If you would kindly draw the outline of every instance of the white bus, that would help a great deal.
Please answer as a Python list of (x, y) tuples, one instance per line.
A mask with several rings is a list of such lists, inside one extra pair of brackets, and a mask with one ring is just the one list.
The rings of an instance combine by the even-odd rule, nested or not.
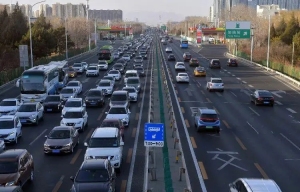
[(41, 65), (34, 67), (23, 72), (20, 78), (16, 83), (16, 87), (20, 87), (21, 96), (21, 100), (24, 102), (43, 102), (47, 96), (47, 95), (56, 94), (58, 89), (59, 82), (58, 67), (54, 65)]
[(59, 75), (58, 79), (59, 79), (58, 89), (62, 89), (68, 82), (68, 74), (66, 74), (67, 69), (69, 68), (68, 63), (68, 61), (64, 61), (66, 60), (62, 61), (52, 61), (47, 65), (50, 66), (57, 66), (58, 68), (58, 77)]

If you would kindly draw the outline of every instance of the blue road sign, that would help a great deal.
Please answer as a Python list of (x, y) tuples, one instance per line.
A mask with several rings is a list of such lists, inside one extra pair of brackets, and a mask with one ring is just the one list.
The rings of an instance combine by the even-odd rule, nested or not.
[(164, 124), (160, 123), (145, 123), (144, 128), (144, 146), (149, 147), (163, 147), (164, 145)]

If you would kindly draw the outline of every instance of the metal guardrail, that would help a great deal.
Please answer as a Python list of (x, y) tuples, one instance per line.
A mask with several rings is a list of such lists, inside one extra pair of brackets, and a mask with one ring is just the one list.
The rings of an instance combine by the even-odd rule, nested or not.
[(264, 69), (268, 71), (276, 74), (279, 75), (279, 76), (284, 78), (288, 81), (294, 85), (297, 85), (295, 86), (300, 87), (300, 81), (298, 81), (282, 73), (277, 71), (270, 68), (268, 68), (260, 64), (253, 62), (250, 61), (246, 59), (233, 55), (229, 53), (225, 53), (226, 56), (229, 57), (234, 58), (243, 62), (255, 65)]

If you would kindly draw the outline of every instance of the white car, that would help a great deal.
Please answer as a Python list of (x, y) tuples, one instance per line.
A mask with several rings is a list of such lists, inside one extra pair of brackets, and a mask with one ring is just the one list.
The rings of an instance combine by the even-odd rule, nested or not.
[(86, 62), (81, 62), (84, 68), (84, 70), (87, 70), (88, 66), (88, 63)]
[(130, 122), (130, 113), (131, 113), (129, 109), (127, 107), (121, 106), (111, 106), (111, 107), (108, 112), (105, 112), (106, 116), (106, 119), (120, 119), (123, 123), (124, 126), (128, 127)]
[(69, 81), (67, 85), (66, 84), (66, 88), (74, 88), (76, 90), (77, 94), (80, 94), (82, 91), (82, 83), (79, 81)]
[(121, 75), (120, 71), (116, 70), (110, 70), (107, 74), (107, 76), (111, 76), (115, 78), (115, 80), (119, 81), (120, 80), (122, 75)]
[(60, 126), (72, 126), (76, 129), (83, 132), (88, 125), (88, 115), (85, 108), (83, 107), (81, 108), (72, 108), (66, 111), (66, 113), (61, 117), (63, 118), (60, 123)]
[(186, 70), (185, 66), (183, 62), (177, 62), (175, 65), (175, 70), (178, 71), (185, 71)]
[(119, 59), (120, 55), (119, 53), (113, 53), (113, 58), (115, 59)]
[(92, 66), (94, 65), (90, 66), (89, 66), (86, 71), (86, 77), (93, 76), (99, 76), (99, 67), (97, 66)]
[(110, 80), (112, 83), (114, 88), (115, 84), (115, 78), (111, 76), (105, 76), (101, 79), (104, 80)]
[(76, 98), (77, 96), (77, 92), (75, 88), (67, 87), (63, 88), (60, 92), (60, 95), (65, 99), (72, 98)]
[(3, 115), (14, 115), (17, 111), (21, 104), (21, 103), (18, 99), (14, 98), (6, 98), (8, 99), (3, 99), (0, 103), (0, 116)]
[(176, 82), (178, 83), (182, 82), (189, 83), (189, 77), (187, 73), (178, 73), (176, 77)]
[(81, 63), (74, 63), (72, 67), (77, 73), (84, 73), (85, 69), (84, 70), (84, 65)]
[(72, 108), (80, 108), (80, 109), (84, 107), (86, 107), (84, 100), (81, 98), (69, 98), (65, 103), (63, 108), (62, 110), (62, 114), (63, 116), (66, 112), (67, 111)]
[(125, 61), (130, 61), (131, 57), (130, 59), (130, 55), (126, 54), (125, 53), (122, 57), (122, 59), (127, 60)]
[(39, 121), (42, 120), (43, 120), (44, 114), (44, 108), (42, 104), (40, 103), (23, 103), (20, 107), (15, 115), (19, 117), (21, 125), (22, 124), (33, 124), (38, 125)]
[(0, 152), (1, 154), (4, 150), (5, 152), (6, 146), (4, 140), (0, 140)]
[(172, 53), (172, 48), (170, 47), (168, 47), (165, 49), (166, 53)]
[(124, 143), (121, 136), (120, 137), (120, 132), (118, 128), (112, 127), (102, 127), (100, 128), (96, 128), (94, 132), (92, 133), (91, 138), (90, 138), (88, 143), (86, 142), (83, 144), (88, 147), (87, 148), (84, 157), (84, 159), (105, 159), (109, 158), (111, 164), (115, 169), (120, 170), (120, 169), (122, 165), (122, 159), (123, 149)]
[(138, 91), (134, 88), (136, 87), (125, 87), (121, 90), (123, 90), (128, 92), (130, 101), (135, 102), (139, 101), (138, 100)]
[(97, 88), (98, 89), (99, 89), (103, 91), (104, 95), (111, 95), (113, 91), (113, 83), (109, 80), (101, 80), (98, 85)]
[(107, 70), (108, 68), (108, 62), (104, 60), (99, 60), (98, 63), (99, 70)]
[[(0, 143), (0, 149), (1, 147), (0, 151), (5, 149), (5, 145), (4, 143), (17, 143), (18, 142), (18, 138), (22, 136), (22, 124), (21, 124), (19, 119), (18, 116), (10, 115), (4, 115), (0, 117), (0, 140), (2, 140), (5, 142), (3, 143)], [(4, 149), (3, 148), (4, 146)]]
[(224, 84), (221, 78), (209, 78), (211, 79), (207, 82), (207, 86), (206, 87), (208, 91), (216, 90), (219, 91), (223, 92), (224, 90)]

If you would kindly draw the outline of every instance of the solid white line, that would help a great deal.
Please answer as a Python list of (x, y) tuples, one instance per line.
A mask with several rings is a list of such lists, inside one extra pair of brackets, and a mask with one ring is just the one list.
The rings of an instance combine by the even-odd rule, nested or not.
[(249, 108), (250, 110), (258, 116), (260, 116), (255, 110), (250, 107)]
[(232, 94), (236, 97), (238, 96), (233, 93), (233, 92), (229, 92)]
[(300, 151), (300, 148), (294, 143), (284, 135), (281, 133), (280, 133), (283, 138), (284, 138), (297, 149)]
[(258, 134), (260, 133), (247, 121), (247, 124)]
[(47, 130), (46, 128), (42, 133), (35, 138), (29, 145), (31, 145), (36, 141), (43, 135), (44, 135)]
[(247, 85), (252, 88), (254, 87), (252, 85)]
[(275, 92), (271, 92), (272, 94), (280, 98), (281, 98), (283, 97)]
[(290, 108), (285, 108), (292, 113), (295, 113), (293, 114), (297, 113), (297, 112)]
[(247, 84), (247, 83), (248, 82), (242, 81), (242, 83)]
[(278, 101), (274, 101), (275, 103), (279, 105), (284, 105), (282, 103)]

